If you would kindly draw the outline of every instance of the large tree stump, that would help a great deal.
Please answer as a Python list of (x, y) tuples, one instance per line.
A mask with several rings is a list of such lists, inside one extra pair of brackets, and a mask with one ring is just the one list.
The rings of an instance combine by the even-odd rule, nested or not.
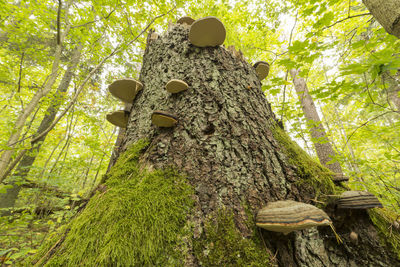
[[(393, 266), (400, 264), (387, 243), (379, 241), (378, 234), (366, 212), (339, 213), (332, 208), (327, 209), (345, 243), (339, 245), (329, 227), (294, 232), (286, 236), (255, 228), (254, 216), (258, 209), (270, 201), (289, 199), (313, 204), (312, 199), (336, 192), (329, 171), (313, 161), (276, 126), (275, 117), (265, 97), (254, 69), (248, 62), (234, 56), (223, 47), (199, 48), (189, 44), (187, 26), (173, 25), (166, 34), (156, 39), (149, 37), (139, 81), (145, 85), (133, 103), (126, 132), (114, 165), (104, 179), (105, 189), (95, 195), (80, 215), (75, 218), (60, 237), (55, 238), (30, 262), (56, 264), (71, 263), (142, 266), (264, 266), (275, 264), (282, 266)], [(174, 114), (180, 122), (173, 128), (159, 128), (150, 123), (153, 110), (163, 110)], [(164, 87), (170, 79), (181, 79), (189, 85), (189, 89), (177, 94), (169, 94)], [(192, 190), (188, 202), (181, 202), (188, 192), (176, 172), (180, 174)], [(351, 242), (349, 237), (351, 230), (358, 233), (358, 243)], [(170, 170), (176, 170), (160, 174), (159, 169)], [(149, 140), (147, 146), (140, 140)], [(142, 145), (135, 148), (137, 142)]]

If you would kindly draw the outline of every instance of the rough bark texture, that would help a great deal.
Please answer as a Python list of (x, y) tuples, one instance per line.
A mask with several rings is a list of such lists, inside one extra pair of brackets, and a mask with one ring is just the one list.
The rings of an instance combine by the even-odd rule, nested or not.
[[(254, 228), (253, 217), (257, 210), (269, 201), (289, 199), (310, 203), (322, 186), (313, 186), (309, 182), (319, 180), (306, 175), (309, 169), (319, 168), (321, 177), (328, 171), (306, 158), (302, 163), (307, 167), (295, 166), (291, 163), (299, 147), (285, 148), (285, 143), (290, 143), (283, 131), (277, 128), (274, 116), (261, 88), (261, 84), (252, 65), (236, 57), (222, 47), (210, 48), (196, 48), (188, 42), (188, 29), (180, 25), (173, 27), (163, 36), (155, 40), (149, 39), (144, 56), (140, 79), (144, 86), (133, 103), (127, 129), (115, 165), (104, 179), (107, 189), (94, 197), (83, 212), (71, 224), (61, 237), (56, 238), (41, 251), (33, 262), (55, 264), (82, 257), (83, 265), (90, 265), (91, 251), (96, 251), (96, 258), (104, 264), (104, 257), (109, 256), (108, 265), (116, 265), (124, 260), (114, 252), (130, 245), (129, 240), (131, 225), (124, 226), (124, 239), (119, 240), (120, 231), (112, 234), (112, 228), (130, 214), (110, 223), (110, 229), (104, 230), (105, 222), (98, 225), (96, 220), (104, 220), (115, 215), (109, 212), (117, 205), (119, 211), (125, 206), (129, 206), (125, 213), (135, 210), (135, 202), (115, 204), (114, 186), (117, 173), (130, 164), (127, 158), (132, 152), (131, 145), (144, 139), (149, 140), (149, 144), (143, 149), (139, 162), (141, 167), (130, 167), (119, 176), (128, 181), (134, 179), (142, 169), (152, 170), (165, 169), (171, 166), (184, 174), (193, 190), (193, 207), (186, 218), (191, 230), (190, 234), (182, 237), (185, 249), (180, 250), (184, 260), (180, 264), (172, 263), (172, 255), (168, 262), (159, 263), (159, 258), (143, 260), (140, 265), (177, 266), (264, 266), (274, 263), (280, 266), (394, 266), (400, 263), (385, 243), (379, 243), (378, 234), (366, 212), (339, 214), (332, 208), (328, 211), (337, 223), (337, 230), (346, 243), (340, 246), (328, 228), (299, 231), (286, 236)], [(161, 129), (151, 124), (152, 110), (162, 110), (174, 113), (180, 120), (175, 128)], [(191, 86), (187, 91), (174, 95), (167, 93), (164, 85), (171, 79), (182, 79)], [(107, 243), (104, 250), (99, 248), (76, 247), (95, 234), (96, 239), (88, 245)], [(157, 177), (148, 180), (144, 177), (130, 187), (137, 192), (144, 184), (159, 181)], [(144, 227), (145, 240), (155, 239), (151, 226), (157, 220)], [(351, 243), (347, 236), (353, 228), (360, 236), (358, 244)], [(251, 243), (252, 237), (265, 244), (247, 251), (245, 244)], [(131, 220), (147, 216), (148, 208), (141, 208)], [(127, 244), (109, 252), (105, 251), (114, 243), (123, 242)], [(269, 262), (261, 260), (268, 253), (277, 257)], [(152, 192), (149, 188), (140, 193), (141, 198)], [(104, 207), (107, 196), (114, 204)], [(333, 183), (325, 176), (325, 182), (333, 189)], [(140, 255), (130, 258), (135, 266)], [(240, 261), (247, 256), (254, 261)], [(175, 196), (163, 195), (166, 200)], [(143, 230), (134, 228), (134, 234)], [(158, 236), (168, 230), (160, 230)], [(234, 249), (239, 243), (240, 251)], [(144, 245), (135, 249), (139, 252)], [(158, 214), (149, 214), (154, 218)], [(172, 178), (167, 176), (162, 181)], [(159, 212), (165, 210), (161, 206)]]
[(292, 77), (295, 89), (301, 103), (302, 109), (310, 128), (311, 136), (319, 159), (321, 163), (335, 173), (343, 176), (343, 172), (340, 165), (337, 161), (328, 164), (336, 154), (327, 136), (318, 114), (313, 100), (310, 95), (308, 90), (307, 85), (304, 79), (298, 76), (298, 70), (292, 69), (290, 73)]
[[(37, 136), (46, 130), (53, 122), (62, 103), (63, 95), (67, 91), (76, 68), (79, 62), (81, 54), (82, 46), (78, 45), (72, 53), (71, 61), (56, 91), (52, 102), (45, 112), (45, 114), (35, 134)], [(15, 172), (15, 175), (19, 181), (24, 181), (30, 170), (30, 168), (34, 162), (39, 151), (47, 135), (46, 133), (39, 139), (32, 146), (22, 158)], [(21, 186), (16, 184), (14, 180), (9, 183), (14, 187), (8, 190), (6, 194), (0, 194), (0, 208), (8, 208), (13, 207), (18, 197), (19, 191), (21, 190)]]
[(386, 1), (378, 0), (363, 0), (363, 2), (374, 17), (383, 27), (388, 33), (394, 35), (398, 38), (400, 38), (400, 1), (396, 0), (384, 0)]
[(382, 82), (386, 85), (388, 97), (390, 101), (394, 104), (394, 105), (393, 109), (400, 113), (400, 71), (399, 71), (394, 75), (392, 75), (388, 72), (384, 72), (382, 75)]

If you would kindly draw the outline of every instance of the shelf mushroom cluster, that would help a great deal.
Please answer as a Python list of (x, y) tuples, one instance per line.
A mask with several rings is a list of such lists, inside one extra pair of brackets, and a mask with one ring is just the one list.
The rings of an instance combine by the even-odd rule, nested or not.
[[(138, 92), (143, 89), (143, 84), (138, 81), (128, 78), (116, 80), (108, 88), (111, 94), (123, 102), (128, 104), (132, 104)], [(165, 111), (157, 110), (152, 113), (151, 119), (153, 124), (160, 127), (172, 127), (176, 125), (178, 121), (176, 116)], [(120, 111), (115, 111), (106, 115), (106, 118), (109, 122), (118, 127), (125, 128), (127, 127), (130, 112), (126, 110), (118, 110)], [(176, 79), (172, 79), (166, 84), (165, 88), (169, 93), (175, 94), (184, 91), (188, 89), (188, 84), (181, 80)]]
[[(115, 97), (123, 102), (128, 104), (133, 102), (138, 92), (143, 89), (143, 84), (138, 81), (128, 78), (120, 79), (113, 82), (108, 88), (111, 94)], [(127, 127), (128, 120), (129, 118), (130, 112), (126, 110), (119, 110), (106, 115), (106, 118), (109, 122), (118, 127), (125, 128)]]
[[(211, 16), (195, 20), (190, 17), (186, 16), (179, 19), (176, 23), (189, 27), (189, 40), (192, 45), (199, 47), (215, 47), (223, 44), (226, 36), (226, 30), (224, 25), (218, 18)], [(143, 84), (136, 80), (129, 78), (125, 78), (114, 81), (108, 88), (112, 95), (123, 102), (131, 105), (139, 91), (143, 89)], [(152, 114), (151, 119), (153, 124), (159, 127), (173, 127), (179, 122), (176, 116), (165, 111), (155, 110)], [(126, 110), (119, 110), (106, 115), (106, 119), (111, 123), (117, 127), (126, 128), (129, 120), (130, 112)], [(166, 84), (165, 88), (169, 93), (174, 94), (187, 90), (189, 86), (186, 82), (178, 79), (172, 79)], [(258, 78), (262, 80), (268, 75), (269, 69), (269, 64), (264, 61), (257, 61), (254, 65)]]
[[(267, 230), (287, 234), (293, 231), (306, 229), (317, 226), (324, 226), (329, 225), (335, 233), (338, 242), (341, 242), (340, 238), (335, 232), (332, 221), (328, 215), (322, 210), (312, 205), (290, 200), (284, 200), (267, 203), (267, 206), (259, 210), (256, 216), (256, 224), (257, 226)], [(360, 209), (381, 208), (383, 207), (378, 198), (369, 192), (361, 191), (346, 191), (340, 195), (336, 202), (338, 209)], [(356, 233), (352, 233), (352, 240), (357, 238), (357, 234)]]

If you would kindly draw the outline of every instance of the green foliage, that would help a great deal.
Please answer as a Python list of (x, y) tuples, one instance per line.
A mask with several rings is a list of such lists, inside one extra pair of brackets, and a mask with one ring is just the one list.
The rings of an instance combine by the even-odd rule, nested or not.
[(205, 224), (205, 230), (199, 240), (194, 240), (194, 247), (195, 253), (202, 266), (272, 266), (271, 260), (271, 256), (260, 237), (260, 236), (254, 226), (253, 235), (251, 238), (243, 238), (241, 234), (235, 225), (233, 216), (233, 212), (227, 209), (219, 209), (213, 216), (208, 218)]
[[(108, 266), (112, 265), (125, 266), (175, 266), (183, 264), (185, 248), (184, 237), (190, 236), (190, 228), (186, 226), (186, 220), (193, 204), (192, 196), (193, 190), (184, 177), (171, 169), (148, 171), (143, 168), (138, 161), (140, 153), (148, 143), (144, 141), (140, 141), (129, 149), (125, 153), (111, 170), (105, 185), (107, 189), (93, 197), (80, 215), (71, 221), (67, 228), (68, 235), (62, 235), (46, 244), (34, 258), (28, 260), (28, 262), (40, 262), (50, 266), (91, 266), (95, 265)], [(51, 242), (54, 246), (55, 242), (60, 242), (57, 253), (47, 261), (46, 254)]]

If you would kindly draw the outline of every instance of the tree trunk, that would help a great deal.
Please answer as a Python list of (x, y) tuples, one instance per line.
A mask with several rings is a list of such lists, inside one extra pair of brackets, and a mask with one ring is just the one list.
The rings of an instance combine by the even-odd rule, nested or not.
[(294, 69), (291, 69), (290, 73), (293, 79), (294, 86), (297, 94), (301, 103), (301, 105), (309, 127), (313, 143), (317, 153), (317, 155), (321, 163), (328, 168), (333, 172), (339, 175), (338, 178), (343, 177), (343, 173), (342, 169), (340, 165), (337, 161), (330, 163), (336, 154), (327, 136), (318, 114), (313, 100), (310, 95), (308, 90), (307, 85), (304, 79), (297, 76), (299, 71)]
[(61, 35), (59, 25), (60, 27), (60, 17), (62, 5), (62, 1), (59, 1), (57, 24), (58, 33), (57, 34), (57, 43), (55, 49), (54, 55), (54, 59), (52, 65), (51, 71), (43, 86), (36, 92), (25, 108), (23, 108), (18, 116), (14, 125), (14, 128), (7, 142), (7, 146), (9, 149), (4, 151), (1, 155), (0, 160), (0, 182), (4, 181), (7, 171), (7, 167), (10, 162), (15, 150), (15, 145), (17, 144), (27, 119), (37, 106), (42, 98), (49, 94), (59, 75), (59, 67), (63, 48), (62, 44), (69, 31), (71, 27), (68, 21), (68, 13), (69, 7), (71, 2), (67, 2), (67, 4), (64, 9), (66, 14), (65, 17), (66, 24), (64, 32)]
[(391, 101), (394, 105), (393, 109), (399, 113), (400, 113), (400, 69), (395, 75), (391, 75), (390, 72), (386, 71), (387, 72), (382, 73), (382, 81), (385, 86), (385, 88), (387, 88), (388, 99), (389, 105), (390, 107)]
[(363, 0), (363, 2), (368, 9), (372, 14), (375, 19), (379, 22), (388, 33), (394, 35), (398, 38), (400, 38), (400, 2), (397, 0), (384, 0), (386, 1), (378, 0)]
[[(82, 46), (78, 44), (73, 51), (71, 61), (56, 91), (52, 102), (45, 112), (45, 114), (35, 134), (37, 136), (47, 129), (53, 122), (60, 107), (63, 102), (64, 95), (67, 91), (75, 71), (80, 59)], [(22, 158), (15, 172), (15, 175), (18, 181), (24, 181), (40, 150), (41, 146), (45, 140), (47, 133), (37, 140)], [(11, 181), (9, 184), (13, 186), (12, 190), (8, 189), (6, 194), (0, 194), (0, 208), (8, 208), (13, 207), (18, 196), (21, 186), (15, 183), (15, 181)]]
[[(311, 160), (276, 124), (275, 117), (266, 100), (256, 73), (251, 65), (222, 48), (199, 48), (189, 44), (187, 27), (175, 24), (164, 36), (149, 40), (144, 54), (140, 80), (144, 86), (132, 105), (128, 126), (114, 165), (103, 179), (98, 191), (80, 214), (48, 242), (28, 263), (37, 265), (128, 266), (264, 266), (272, 265), (287, 266), (392, 266), (400, 264), (384, 239), (381, 243), (367, 211), (340, 214), (332, 208), (328, 210), (345, 244), (339, 244), (328, 228), (297, 231), (286, 236), (255, 228), (254, 215), (260, 207), (271, 201), (289, 199), (310, 203), (323, 194), (335, 194), (335, 189), (328, 170)], [(179, 121), (175, 128), (158, 128), (150, 123), (153, 110), (164, 110), (175, 114)], [(170, 79), (181, 79), (190, 85), (187, 91), (172, 95), (163, 88)], [(351, 243), (348, 235), (353, 230), (359, 234), (358, 244)]]

